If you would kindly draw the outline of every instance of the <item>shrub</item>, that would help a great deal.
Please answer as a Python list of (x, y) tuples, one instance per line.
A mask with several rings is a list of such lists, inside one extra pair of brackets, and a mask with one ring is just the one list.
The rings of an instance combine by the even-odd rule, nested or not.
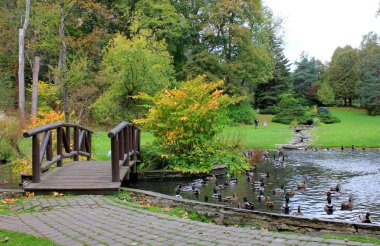
[(17, 157), (21, 154), (19, 148), (18, 143), (22, 135), (21, 134), (20, 126), (18, 121), (14, 119), (6, 117), (0, 119), (0, 159), (10, 160)]
[(167, 167), (174, 170), (196, 173), (203, 172), (209, 172), (215, 164), (226, 164), (231, 172), (235, 173), (245, 167), (246, 163), (243, 158), (241, 150), (238, 146), (224, 143), (214, 137), (220, 132), (227, 122), (225, 112), (227, 107), (240, 101), (240, 98), (232, 98), (217, 89), (222, 86), (223, 81), (208, 83), (204, 82), (204, 78), (200, 76), (195, 79), (182, 83), (179, 89), (164, 90), (152, 97), (146, 94), (140, 94), (138, 98), (153, 102), (153, 107), (149, 109), (147, 116), (143, 119), (135, 120), (135, 123), (141, 124), (143, 129), (150, 131), (156, 138), (161, 149), (152, 154), (156, 157), (158, 156), (167, 158)]
[(231, 124), (253, 124), (254, 122), (255, 113), (251, 106), (248, 102), (244, 102), (234, 105), (233, 105), (228, 108), (227, 115), (229, 119)]
[(321, 113), (326, 114), (331, 114), (330, 110), (326, 107), (319, 107), (317, 111), (318, 114), (323, 114)]
[(265, 109), (260, 109), (260, 114), (276, 114), (280, 112), (281, 110), (280, 108), (274, 105), (272, 106), (270, 106)]
[(321, 113), (323, 114), (318, 114), (317, 116), (320, 120), (322, 122), (326, 124), (329, 124), (338, 123), (342, 121), (337, 117), (333, 115), (329, 114), (325, 114)]

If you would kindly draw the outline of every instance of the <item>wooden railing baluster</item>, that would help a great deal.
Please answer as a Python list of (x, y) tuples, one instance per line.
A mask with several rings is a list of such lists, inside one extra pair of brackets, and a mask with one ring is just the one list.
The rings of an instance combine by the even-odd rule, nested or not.
[[(32, 179), (34, 183), (39, 183), (41, 179), (41, 172), (47, 170), (52, 165), (56, 163), (58, 167), (62, 167), (64, 158), (74, 157), (74, 160), (79, 160), (79, 155), (83, 155), (87, 157), (87, 161), (91, 159), (91, 136), (92, 131), (78, 124), (57, 122), (58, 123), (51, 124), (33, 129), (28, 131), (23, 134), (24, 137), (32, 137)], [(54, 157), (53, 148), (53, 131), (57, 131), (57, 153)], [(71, 138), (70, 133), (70, 128), (74, 128), (74, 150), (71, 152), (70, 142)], [(45, 133), (41, 144), (39, 138), (39, 137), (41, 133)], [(46, 155), (46, 161), (43, 163), (44, 158)], [(65, 150), (66, 154), (63, 154), (63, 150)], [(78, 132), (81, 131), (81, 136)], [(80, 137), (82, 142), (80, 144)]]
[[(137, 157), (139, 154), (140, 145), (139, 147), (140, 130), (136, 126), (126, 122), (122, 122), (108, 133), (108, 137), (111, 138), (111, 146), (112, 178), (112, 182), (120, 182), (120, 170), (121, 166), (128, 166), (131, 161), (137, 162)], [(131, 159), (133, 155), (133, 161)]]

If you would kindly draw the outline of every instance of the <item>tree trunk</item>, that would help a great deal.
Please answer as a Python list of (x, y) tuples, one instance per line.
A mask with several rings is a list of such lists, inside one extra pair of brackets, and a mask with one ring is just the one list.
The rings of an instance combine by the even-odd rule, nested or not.
[(59, 60), (58, 64), (59, 82), (61, 83), (63, 91), (63, 105), (64, 109), (65, 119), (66, 122), (70, 122), (70, 117), (68, 103), (68, 93), (66, 81), (67, 75), (67, 65), (66, 52), (65, 33), (64, 29), (65, 25), (64, 20), (65, 22), (65, 19), (64, 0), (60, 0), (60, 24), (59, 29), (60, 47)]
[(352, 98), (347, 99), (349, 100), (349, 106), (352, 107)]
[(40, 57), (36, 56), (34, 60), (33, 69), (33, 77), (32, 96), (32, 100), (31, 115), (34, 117), (38, 116), (37, 115), (37, 111), (38, 93), (38, 81), (40, 65)]
[(19, 64), (18, 76), (19, 94), (19, 106), (20, 124), (22, 128), (24, 128), (26, 124), (25, 103), (25, 76), (24, 72), (25, 64), (25, 59), (24, 55), (25, 51), (25, 36), (28, 25), (30, 12), (30, 0), (27, 0), (26, 3), (25, 19), (23, 25), (23, 26), (19, 31), (19, 58), (18, 56)]

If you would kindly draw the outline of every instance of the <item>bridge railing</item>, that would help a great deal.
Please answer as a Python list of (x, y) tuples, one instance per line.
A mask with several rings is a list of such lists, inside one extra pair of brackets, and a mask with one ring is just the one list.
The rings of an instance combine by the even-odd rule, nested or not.
[[(73, 158), (74, 161), (78, 161), (80, 156), (86, 156), (89, 161), (91, 158), (91, 139), (93, 131), (89, 130), (89, 129), (78, 124), (58, 122), (33, 129), (23, 133), (23, 137), (32, 137), (32, 179), (33, 183), (39, 183), (41, 178), (41, 173), (46, 170), (52, 165), (56, 163), (58, 167), (62, 167), (64, 158)], [(56, 154), (53, 150), (53, 135), (56, 140)], [(71, 139), (71, 130), (73, 130), (73, 142)], [(56, 130), (56, 134), (52, 133)]]
[(111, 148), (112, 170), (112, 182), (120, 182), (120, 166), (129, 166), (129, 161), (137, 161), (137, 157), (140, 153), (140, 129), (136, 125), (126, 122), (122, 122), (114, 128), (108, 133), (108, 137), (111, 138)]

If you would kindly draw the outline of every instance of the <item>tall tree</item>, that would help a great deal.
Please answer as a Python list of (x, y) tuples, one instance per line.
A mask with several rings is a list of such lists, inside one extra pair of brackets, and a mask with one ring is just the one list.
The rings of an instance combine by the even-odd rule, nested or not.
[(226, 78), (226, 85), (227, 92), (234, 94), (247, 94), (250, 88), (259, 83), (264, 82), (270, 79), (274, 68), (274, 64), (269, 47), (269, 33), (266, 25), (268, 20), (265, 12), (260, 0), (250, 0), (246, 1), (240, 0), (235, 1), (225, 0), (212, 2), (205, 11), (209, 16), (203, 31), (203, 39), (210, 52), (219, 56), (220, 62), (223, 66), (224, 74)]
[(36, 56), (35, 57), (33, 65), (33, 72), (32, 81), (33, 79), (32, 88), (32, 102), (31, 111), (31, 115), (35, 117), (37, 116), (37, 111), (38, 87), (38, 83), (40, 64), (40, 57)]
[(26, 5), (24, 22), (22, 27), (19, 31), (19, 68), (18, 72), (19, 92), (19, 107), (20, 119), (21, 127), (24, 127), (26, 123), (25, 102), (25, 71), (24, 73), (25, 65), (25, 37), (29, 22), (30, 12), (30, 6), (31, 8), (30, 0), (26, 0)]
[(315, 58), (313, 57), (309, 58), (307, 54), (304, 51), (300, 56), (300, 60), (295, 62), (296, 68), (292, 74), (293, 78), (293, 87), (294, 91), (297, 96), (305, 96), (309, 87), (316, 83), (318, 81), (320, 73), (320, 69), (319, 64)]
[(364, 107), (368, 109), (369, 114), (376, 115), (380, 115), (380, 43), (379, 37), (375, 33), (370, 33), (364, 37), (359, 54), (358, 68), (359, 74), (359, 79), (357, 85), (357, 92)]
[(352, 106), (352, 100), (356, 97), (355, 93), (356, 83), (358, 79), (358, 72), (356, 68), (356, 64), (358, 61), (358, 51), (350, 46), (346, 46), (342, 48), (340, 46), (335, 50), (332, 57), (331, 62), (327, 71), (327, 75), (335, 94), (336, 98), (343, 101), (344, 105)]
[(259, 85), (255, 90), (255, 103), (257, 108), (264, 109), (270, 106), (275, 105), (279, 102), (279, 95), (289, 92), (291, 88), (291, 76), (289, 66), (289, 60), (285, 57), (282, 46), (282, 41), (276, 37), (272, 37), (271, 44), (273, 55), (275, 62), (275, 68), (273, 72), (273, 78), (267, 82)]

